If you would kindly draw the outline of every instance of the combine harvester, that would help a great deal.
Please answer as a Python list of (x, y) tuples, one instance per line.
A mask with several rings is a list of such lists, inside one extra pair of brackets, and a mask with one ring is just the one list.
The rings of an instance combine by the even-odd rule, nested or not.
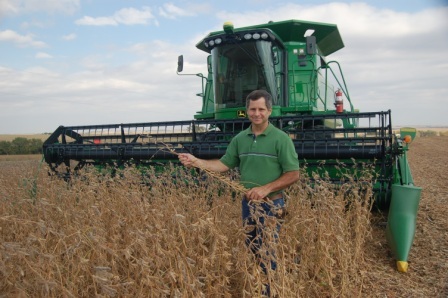
[[(353, 107), (339, 62), (329, 61), (325, 57), (344, 47), (337, 25), (294, 20), (288, 20), (235, 29), (231, 23), (225, 23), (222, 31), (212, 32), (196, 45), (198, 49), (210, 53), (207, 59), (208, 75), (196, 74), (202, 81), (202, 92), (198, 94), (202, 101), (202, 109), (194, 116), (194, 120), (180, 121), (60, 127), (44, 142), (43, 149), (45, 160), (53, 172), (68, 179), (72, 173), (87, 165), (102, 166), (120, 166), (129, 165), (146, 166), (177, 162), (177, 157), (163, 148), (168, 145), (179, 153), (188, 152), (205, 159), (220, 158), (224, 153), (230, 139), (249, 125), (245, 109), (245, 96), (255, 89), (265, 89), (272, 93), (274, 102), (270, 121), (291, 136), (295, 145), (301, 164), (312, 170), (323, 169), (329, 172), (332, 180), (336, 183), (341, 180), (334, 171), (335, 165), (343, 161), (347, 169), (368, 164), (373, 167), (378, 177), (374, 185), (375, 205), (383, 210), (389, 208), (387, 238), (397, 261), (398, 270), (406, 273), (408, 266), (407, 259), (414, 238), (417, 212), (421, 189), (414, 186), (406, 155), (409, 144), (415, 136), (415, 129), (402, 130), (399, 136), (392, 132), (391, 111), (371, 112), (360, 112)], [(183, 70), (183, 56), (178, 59), (178, 74)]]

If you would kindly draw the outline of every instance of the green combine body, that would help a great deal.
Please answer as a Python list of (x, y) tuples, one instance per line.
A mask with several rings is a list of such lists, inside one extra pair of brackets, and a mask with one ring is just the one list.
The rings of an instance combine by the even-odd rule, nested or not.
[[(206, 75), (196, 73), (202, 80), (202, 91), (198, 94), (202, 100), (202, 108), (194, 116), (194, 120), (81, 126), (61, 126), (45, 141), (43, 148), (45, 159), (53, 172), (67, 178), (75, 171), (87, 165), (103, 166), (108, 165), (120, 166), (132, 164), (142, 167), (177, 162), (177, 157), (163, 149), (164, 145), (175, 148), (178, 153), (189, 152), (206, 159), (219, 158), (223, 155), (231, 138), (250, 125), (246, 117), (245, 100), (247, 94), (256, 89), (265, 89), (273, 95), (273, 110), (271, 116), (271, 123), (288, 133), (293, 140), (300, 162), (310, 171), (328, 174), (333, 183), (342, 183), (341, 178), (333, 169), (342, 162), (349, 169), (368, 165), (373, 168), (377, 176), (374, 187), (376, 207), (389, 210), (387, 237), (397, 260), (398, 270), (407, 272), (407, 260), (415, 232), (416, 218), (421, 189), (414, 186), (406, 155), (409, 144), (409, 136), (415, 137), (415, 130), (408, 129), (398, 136), (392, 132), (391, 111), (373, 112), (361, 112), (354, 109), (339, 63), (335, 61), (327, 61), (326, 57), (344, 47), (337, 25), (293, 20), (289, 20), (239, 28), (234, 28), (231, 23), (225, 23), (222, 31), (212, 32), (197, 44), (197, 48), (208, 53)], [(183, 56), (178, 59), (178, 73), (183, 71)]]
[[(254, 89), (265, 89), (273, 95), (274, 102), (272, 116), (308, 114), (334, 113), (334, 95), (336, 90), (328, 81), (328, 72), (332, 72), (330, 65), (338, 62), (325, 60), (325, 56), (330, 55), (344, 46), (336, 25), (290, 20), (292, 21), (274, 22), (260, 25), (234, 29), (232, 24), (228, 23), (224, 24), (224, 31), (213, 32), (197, 44), (197, 48), (209, 53), (207, 82), (201, 95), (203, 100), (202, 110), (195, 115), (195, 119), (234, 119), (238, 117), (244, 117), (244, 113), (240, 113), (244, 106), (245, 97)], [(344, 80), (340, 71), (343, 89), (350, 106), (349, 112), (354, 112)]]

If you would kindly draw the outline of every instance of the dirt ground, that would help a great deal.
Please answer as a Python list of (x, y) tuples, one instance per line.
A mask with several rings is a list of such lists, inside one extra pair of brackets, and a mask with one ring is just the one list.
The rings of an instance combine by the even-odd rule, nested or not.
[(376, 297), (448, 297), (448, 187), (446, 181), (448, 174), (448, 137), (427, 137), (418, 138), (410, 144), (408, 156), (415, 185), (423, 188), (418, 212), (417, 227), (413, 245), (409, 257), (409, 271), (405, 273), (400, 273), (395, 270), (395, 263), (392, 258), (385, 237), (385, 230), (386, 214), (374, 214), (373, 238), (369, 252), (373, 268), (366, 268), (368, 279), (372, 284), (372, 291)]

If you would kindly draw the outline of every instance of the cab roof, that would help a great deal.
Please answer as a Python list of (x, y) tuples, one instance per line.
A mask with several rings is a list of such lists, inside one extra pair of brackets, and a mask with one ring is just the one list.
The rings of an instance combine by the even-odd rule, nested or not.
[[(283, 43), (294, 42), (306, 42), (305, 33), (309, 30), (315, 30), (311, 35), (316, 37), (316, 43), (323, 56), (327, 56), (335, 52), (344, 47), (344, 44), (340, 35), (337, 25), (333, 24), (296, 20), (287, 20), (285, 21), (273, 22), (271, 21), (267, 23), (258, 25), (236, 28), (234, 29), (234, 33), (242, 32), (242, 31), (254, 29), (270, 29)], [(212, 32), (198, 43), (196, 47), (206, 52), (210, 51), (204, 46), (204, 39), (217, 35), (226, 33), (222, 30), (218, 31)]]

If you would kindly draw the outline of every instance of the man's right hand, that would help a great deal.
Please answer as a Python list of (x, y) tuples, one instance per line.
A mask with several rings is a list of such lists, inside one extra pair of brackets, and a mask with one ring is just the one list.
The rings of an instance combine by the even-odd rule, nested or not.
[(220, 159), (208, 160), (200, 159), (191, 154), (187, 153), (179, 153), (178, 156), (179, 159), (182, 164), (187, 167), (194, 167), (199, 168), (204, 170), (208, 170), (214, 172), (224, 172), (229, 170), (230, 169), (219, 160)]
[(180, 161), (184, 166), (189, 167), (193, 167), (198, 166), (194, 164), (199, 160), (196, 157), (191, 154), (187, 153), (181, 153), (177, 155)]

